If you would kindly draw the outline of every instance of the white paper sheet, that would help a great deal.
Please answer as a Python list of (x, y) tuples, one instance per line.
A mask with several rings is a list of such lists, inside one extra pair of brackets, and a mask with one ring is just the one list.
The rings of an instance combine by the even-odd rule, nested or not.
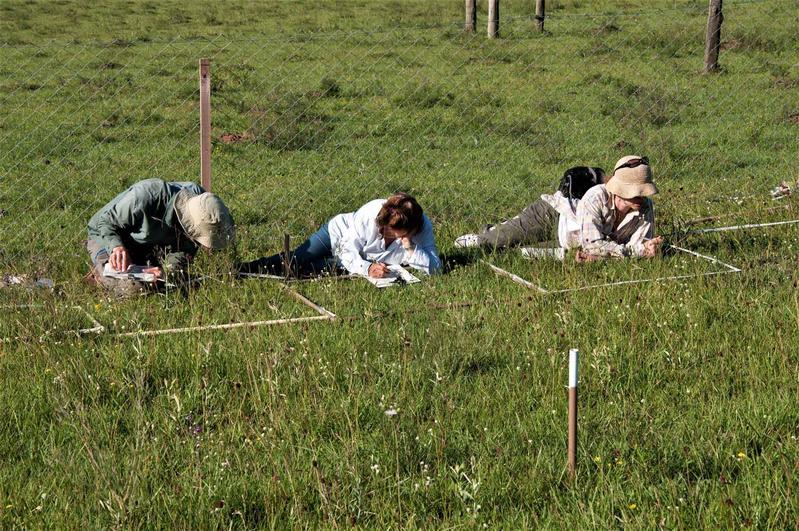
[(378, 288), (383, 288), (399, 284), (411, 284), (421, 282), (420, 280), (400, 265), (389, 265), (390, 272), (388, 276), (381, 278), (364, 277), (371, 283)]
[(156, 280), (156, 276), (153, 274), (144, 272), (145, 269), (149, 269), (150, 266), (134, 265), (129, 266), (127, 270), (123, 272), (120, 272), (113, 269), (109, 262), (104, 265), (103, 276), (120, 279), (127, 279), (136, 280), (144, 282), (152, 282)]

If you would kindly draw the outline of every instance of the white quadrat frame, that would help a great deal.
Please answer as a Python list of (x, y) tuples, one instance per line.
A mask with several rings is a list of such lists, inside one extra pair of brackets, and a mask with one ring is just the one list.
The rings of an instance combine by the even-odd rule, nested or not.
[(300, 302), (316, 311), (319, 315), (304, 317), (287, 318), (268, 320), (215, 324), (166, 329), (144, 330), (111, 334), (115, 337), (139, 337), (216, 330), (227, 330), (241, 328), (251, 328), (316, 321), (333, 321), (337, 319), (337, 315), (310, 300), (303, 295), (284, 284), (282, 286), (287, 293)]
[(782, 221), (763, 223), (759, 223), (720, 227), (715, 227), (700, 229), (695, 229), (688, 232), (688, 234), (701, 234), (739, 230), (770, 227), (775, 226), (779, 226), (799, 223), (799, 220), (788, 220), (786, 221)]
[(333, 280), (335, 281), (362, 278), (362, 275), (350, 274), (334, 275), (326, 276), (303, 278), (287, 278), (284, 276), (271, 274), (251, 273), (239, 273), (239, 278), (244, 279), (250, 278), (254, 279), (271, 280), (281, 281), (283, 284), (310, 283), (319, 282), (325, 280)]
[[(99, 335), (106, 332), (106, 327), (99, 323), (83, 306), (71, 306), (71, 309), (77, 310), (85, 315), (89, 320), (93, 326), (91, 327), (62, 331), (55, 331), (57, 335), (73, 334), (79, 336), (95, 334)], [(13, 310), (22, 310), (32, 308), (43, 308), (44, 304), (23, 304), (19, 305), (1, 305), (0, 309)], [(18, 341), (34, 339), (33, 337), (20, 336), (0, 338), (0, 344)], [(42, 340), (48, 337), (52, 337), (56, 334), (45, 334), (36, 339)]]
[(723, 270), (701, 273), (685, 275), (679, 275), (642, 279), (636, 279), (584, 286), (573, 288), (557, 289), (553, 290), (547, 289), (499, 267), (484, 260), (480, 260), (487, 265), (499, 276), (508, 278), (514, 282), (545, 295), (560, 294), (615, 286), (686, 279), (725, 274), (738, 273), (743, 270), (735, 266), (725, 263), (714, 257), (698, 253), (688, 249), (672, 245), (669, 248), (701, 258), (710, 262), (724, 267)]
[[(333, 321), (338, 319), (337, 315), (312, 301), (297, 291), (284, 284), (282, 288), (293, 298), (304, 305), (313, 309), (318, 315), (311, 316), (254, 321), (214, 324), (165, 329), (141, 330), (126, 332), (109, 333), (108, 329), (96, 320), (85, 308), (77, 306), (71, 308), (84, 312), (94, 326), (90, 328), (56, 331), (60, 335), (73, 335), (82, 336), (91, 334), (125, 338), (151, 336), (217, 330), (228, 330), (240, 328), (250, 328), (318, 321)], [(42, 340), (52, 335), (48, 334), (37, 338), (21, 336), (0, 338), (0, 344), (29, 340)], [(24, 304), (22, 305), (5, 305), (0, 308), (16, 310), (35, 307), (44, 307), (39, 304)]]
[[(110, 335), (114, 337), (137, 337), (184, 333), (212, 330), (227, 330), (241, 328), (249, 328), (317, 321), (333, 321), (339, 319), (334, 313), (315, 303), (290, 287), (288, 283), (314, 281), (319, 279), (304, 280), (290, 279), (276, 275), (258, 274), (245, 274), (241, 277), (257, 278), (283, 281), (282, 286), (290, 296), (317, 312), (315, 316), (204, 325), (166, 329), (145, 330), (111, 333), (82, 306), (70, 307), (85, 314), (94, 326), (80, 329), (55, 331), (61, 335)], [(588, 290), (605, 287), (686, 279), (742, 272), (740, 268), (724, 262), (712, 256), (706, 255), (684, 248), (672, 245), (672, 249), (692, 255), (722, 266), (723, 270), (687, 275), (678, 275), (645, 279), (636, 279), (570, 288), (549, 290), (495, 265), (483, 259), (480, 260), (499, 276), (508, 278), (514, 282), (545, 295), (557, 294)], [(700, 234), (795, 224), (799, 223), (799, 219), (776, 222), (749, 224), (691, 230), (688, 234)], [(54, 334), (46, 334), (37, 338), (20, 336), (0, 338), (0, 344), (35, 339), (42, 340)], [(10, 305), (0, 305), (0, 309), (11, 310), (19, 310), (27, 308), (43, 307), (43, 304), (32, 304)], [(334, 278), (341, 279), (351, 279), (356, 275), (344, 275)]]

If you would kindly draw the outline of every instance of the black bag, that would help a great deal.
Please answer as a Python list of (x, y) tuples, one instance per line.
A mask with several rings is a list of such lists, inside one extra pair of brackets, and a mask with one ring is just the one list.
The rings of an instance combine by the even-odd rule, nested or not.
[(603, 182), (605, 173), (600, 167), (585, 167), (581, 166), (569, 168), (564, 174), (557, 189), (568, 199), (572, 199), (579, 200), (592, 187)]

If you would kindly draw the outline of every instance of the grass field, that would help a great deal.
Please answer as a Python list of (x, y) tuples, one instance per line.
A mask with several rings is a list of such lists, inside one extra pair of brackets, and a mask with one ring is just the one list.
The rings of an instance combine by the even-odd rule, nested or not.
[[(688, 236), (685, 223), (702, 216), (724, 216), (716, 225), (797, 219), (796, 198), (772, 201), (768, 190), (784, 179), (796, 184), (799, 141), (799, 3), (790, 0), (726, 1), (720, 74), (701, 75), (706, 2), (665, 1), (548, 1), (547, 34), (535, 33), (528, 1), (502, 1), (501, 39), (461, 34), (463, 1), (226, 2), (203, 7), (177, 2), (4, 1), (0, 7), (0, 273), (52, 279), (56, 288), (0, 287), (0, 337), (18, 338), (0, 344), (0, 527), (49, 528), (110, 527), (301, 527), (794, 528), (799, 520), (798, 467), (799, 226)], [(297, 243), (330, 216), (399, 189), (415, 193), (433, 221), (450, 271), (412, 287), (376, 291), (364, 281), (329, 279), (292, 286), (340, 318), (275, 327), (136, 338), (113, 337), (114, 333), (316, 315), (273, 282), (231, 280), (226, 273), (233, 253), (199, 257), (196, 269), (211, 278), (192, 292), (114, 302), (81, 283), (88, 262), (81, 244), (89, 216), (121, 189), (142, 178), (198, 179), (197, 59), (212, 59), (214, 190), (225, 198), (239, 226), (238, 256), (248, 258), (276, 251), (287, 231)], [(704, 273), (720, 268), (681, 253), (656, 260), (580, 265), (457, 252), (450, 243), (458, 234), (511, 215), (554, 185), (565, 168), (583, 163), (608, 167), (628, 152), (649, 155), (661, 193), (656, 199), (658, 229), (681, 245), (742, 268), (742, 273), (543, 296), (495, 275), (479, 259), (486, 259), (552, 290), (627, 280)], [(574, 485), (566, 479), (566, 353), (574, 346), (582, 350), (579, 470)], [(92, 327), (90, 315), (110, 333), (78, 337), (65, 331)]]

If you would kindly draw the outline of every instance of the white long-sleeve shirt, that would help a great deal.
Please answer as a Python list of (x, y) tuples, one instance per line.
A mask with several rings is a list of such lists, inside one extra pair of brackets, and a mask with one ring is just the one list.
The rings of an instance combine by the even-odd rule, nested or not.
[(351, 273), (367, 276), (370, 265), (375, 262), (381, 262), (389, 265), (396, 264), (406, 265), (429, 274), (439, 273), (442, 266), (435, 243), (431, 221), (425, 215), (422, 229), (410, 239), (414, 247), (406, 251), (398, 238), (386, 247), (385, 242), (379, 232), (376, 219), (386, 199), (378, 199), (369, 202), (355, 212), (340, 214), (331, 219), (328, 224), (333, 253), (339, 263)]
[(559, 246), (565, 249), (572, 249), (580, 246), (580, 233), (581, 227), (576, 214), (576, 211), (579, 200), (567, 198), (559, 190), (552, 194), (545, 194), (541, 195), (541, 199), (548, 203), (559, 213), (558, 234)]

